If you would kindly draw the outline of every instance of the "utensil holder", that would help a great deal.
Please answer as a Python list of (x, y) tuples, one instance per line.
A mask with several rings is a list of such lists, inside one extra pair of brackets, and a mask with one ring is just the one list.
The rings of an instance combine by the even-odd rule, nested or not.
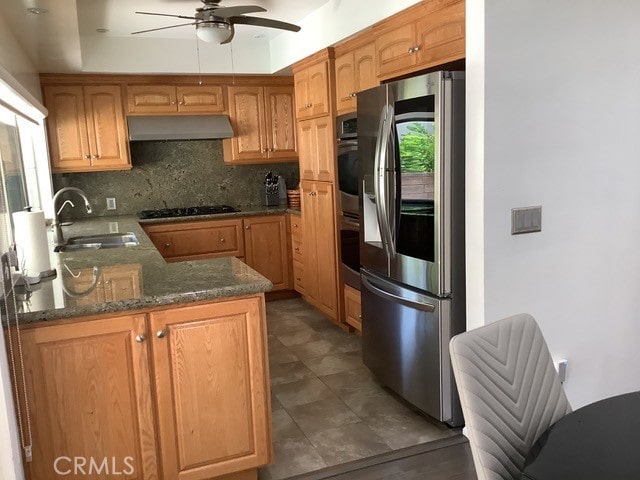
[(265, 192), (264, 197), (264, 205), (267, 206), (277, 206), (279, 203), (279, 195), (277, 191), (274, 193), (269, 193)]

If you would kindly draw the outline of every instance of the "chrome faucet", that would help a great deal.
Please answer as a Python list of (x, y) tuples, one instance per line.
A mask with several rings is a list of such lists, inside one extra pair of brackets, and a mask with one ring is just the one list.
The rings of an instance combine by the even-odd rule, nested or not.
[(66, 200), (56, 212), (56, 203), (60, 195), (65, 192), (75, 192), (83, 198), (87, 213), (92, 213), (92, 208), (86, 195), (82, 190), (74, 187), (65, 187), (56, 192), (53, 198), (53, 206), (55, 213), (52, 224), (54, 231), (54, 237), (55, 245), (58, 246), (64, 245), (65, 242), (61, 226), (59, 219), (59, 215), (68, 204), (72, 207), (76, 206), (70, 200)]

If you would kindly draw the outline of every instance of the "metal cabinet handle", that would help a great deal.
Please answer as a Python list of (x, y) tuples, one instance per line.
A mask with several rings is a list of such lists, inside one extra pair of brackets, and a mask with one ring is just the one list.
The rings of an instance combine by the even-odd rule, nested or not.
[(353, 98), (355, 98), (357, 96), (357, 92), (353, 92), (349, 95)]
[(293, 227), (298, 228), (298, 224), (293, 224)]
[(300, 248), (299, 247), (295, 247), (295, 249), (293, 249), (297, 252), (300, 252)]
[(414, 53), (417, 52), (421, 49), (420, 45), (416, 46), (415, 46), (413, 50)]
[(97, 155), (91, 155), (92, 160), (93, 159), (96, 159), (100, 157)]
[(296, 279), (297, 281), (301, 281), (301, 277), (296, 277)]
[(186, 103), (184, 101), (180, 101), (179, 103), (180, 105), (184, 105)]
[(169, 243), (165, 243), (165, 245), (164, 246), (168, 248), (169, 247), (172, 245)]
[(161, 339), (166, 337), (167, 331), (166, 329), (161, 329), (163, 330), (158, 330), (156, 333), (157, 338)]
[(138, 343), (143, 343), (146, 339), (145, 335), (143, 334), (138, 334), (137, 336), (136, 334), (135, 341)]
[(90, 159), (91, 157), (91, 155), (87, 154), (85, 154), (84, 157), (86, 159)]
[(169, 102), (172, 104), (170, 105), (174, 105), (177, 103), (174, 101)]
[(225, 239), (223, 238), (221, 238), (219, 239), (220, 243), (224, 243), (225, 241)]
[(250, 225), (246, 225), (245, 228), (246, 230), (250, 229)]

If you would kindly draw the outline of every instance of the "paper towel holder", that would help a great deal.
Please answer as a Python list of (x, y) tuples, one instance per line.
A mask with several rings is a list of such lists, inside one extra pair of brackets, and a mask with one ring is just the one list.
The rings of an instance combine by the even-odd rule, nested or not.
[[(16, 284), (18, 285), (23, 282), (30, 285), (39, 283), (42, 280), (55, 278), (57, 273), (55, 268), (51, 268), (40, 272), (27, 272), (27, 275), (20, 275)], [(19, 258), (18, 251), (19, 246), (15, 241), (10, 248), (9, 255), (9, 264), (15, 267), (16, 271), (20, 271), (20, 265), (18, 259)], [(23, 212), (32, 212), (33, 207), (28, 205), (23, 208)]]

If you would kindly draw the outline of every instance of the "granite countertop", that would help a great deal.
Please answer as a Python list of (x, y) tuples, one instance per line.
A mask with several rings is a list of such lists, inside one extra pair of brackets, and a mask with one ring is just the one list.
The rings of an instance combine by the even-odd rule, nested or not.
[[(271, 291), (272, 285), (270, 281), (234, 257), (228, 257), (171, 263), (165, 261), (142, 229), (136, 215), (108, 217), (97, 217), (77, 221), (62, 228), (66, 239), (74, 236), (102, 234), (113, 231), (134, 233), (139, 241), (139, 246), (60, 253), (54, 253), (51, 249), (51, 264), (57, 271), (57, 276), (51, 280), (45, 280), (28, 288), (16, 286), (17, 308), (22, 322), (29, 323), (47, 320), (65, 319), (87, 315), (134, 310)], [(119, 283), (107, 281), (111, 276), (120, 274)], [(255, 214), (244, 211), (232, 215), (242, 215)], [(254, 212), (263, 214), (276, 210)], [(287, 207), (281, 207), (279, 212), (285, 212)]]
[(217, 214), (176, 217), (170, 217), (147, 219), (139, 219), (139, 224), (169, 223), (186, 222), (202, 220), (216, 220), (237, 217), (243, 217), (261, 215), (274, 215), (288, 213), (292, 213), (300, 215), (300, 210), (291, 208), (285, 205), (279, 205), (277, 206), (246, 206), (242, 207), (241, 211), (235, 212)]

